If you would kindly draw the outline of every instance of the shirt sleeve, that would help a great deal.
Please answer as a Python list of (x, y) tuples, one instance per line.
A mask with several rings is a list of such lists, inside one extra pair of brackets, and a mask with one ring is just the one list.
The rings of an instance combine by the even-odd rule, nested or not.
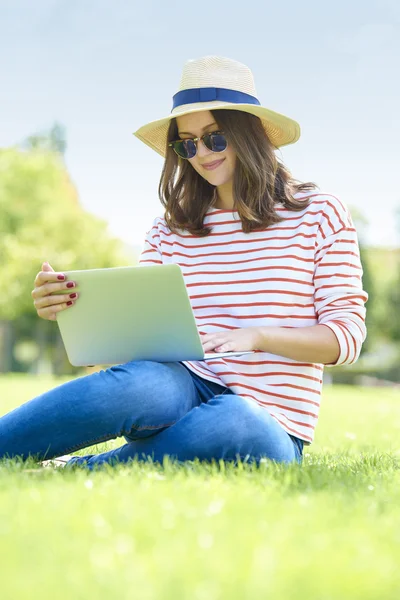
[(334, 333), (339, 343), (340, 353), (336, 362), (325, 366), (352, 364), (358, 359), (366, 334), (365, 320), (366, 312), (365, 306), (368, 296), (362, 287), (362, 272), (357, 235), (350, 215), (343, 205), (338, 204), (331, 219), (328, 211), (319, 228), (317, 236), (316, 246), (314, 279), (315, 291), (314, 300), (318, 323), (329, 327)]
[(139, 260), (139, 265), (163, 264), (162, 253), (160, 245), (160, 234), (158, 228), (158, 218), (153, 223), (152, 227), (146, 234), (144, 244)]

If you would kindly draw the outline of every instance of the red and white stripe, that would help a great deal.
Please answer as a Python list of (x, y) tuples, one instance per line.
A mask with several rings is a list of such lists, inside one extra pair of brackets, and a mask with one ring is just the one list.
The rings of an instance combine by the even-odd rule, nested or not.
[[(318, 193), (311, 195), (310, 205), (299, 212), (289, 211), (280, 204), (275, 208), (284, 221), (262, 231), (243, 233), (237, 212), (215, 209), (209, 209), (204, 223), (213, 229), (208, 237), (195, 236), (186, 231), (171, 233), (162, 217), (156, 218), (146, 238), (139, 264), (179, 264), (182, 271), (200, 333), (247, 327), (267, 326), (302, 327), (320, 324), (330, 327), (337, 337), (340, 347), (340, 355), (336, 364), (350, 364), (356, 361), (366, 334), (364, 305), (368, 297), (362, 288), (362, 273), (356, 232), (347, 208), (334, 196)], [(323, 368), (322, 364), (303, 363), (268, 353), (258, 352), (254, 354), (204, 362), (196, 361), (185, 362), (188, 368), (205, 378), (228, 386), (237, 394), (257, 403), (266, 409), (287, 432), (308, 442), (312, 442), (319, 411)]]

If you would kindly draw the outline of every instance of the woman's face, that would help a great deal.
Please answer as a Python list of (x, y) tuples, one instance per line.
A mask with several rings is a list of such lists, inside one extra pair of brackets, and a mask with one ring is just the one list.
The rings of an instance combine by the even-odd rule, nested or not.
[[(235, 167), (236, 155), (232, 148), (228, 145), (226, 149), (222, 152), (217, 153), (213, 152), (207, 148), (202, 141), (197, 141), (197, 154), (189, 161), (194, 169), (213, 186), (220, 186), (232, 181)], [(214, 117), (210, 111), (203, 111), (189, 114), (177, 117), (178, 134), (179, 138), (183, 139), (200, 137), (206, 133), (210, 133), (220, 129)]]

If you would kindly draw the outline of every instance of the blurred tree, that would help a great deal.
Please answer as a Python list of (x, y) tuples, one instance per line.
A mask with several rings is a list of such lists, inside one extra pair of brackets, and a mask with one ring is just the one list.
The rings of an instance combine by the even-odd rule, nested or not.
[(26, 139), (21, 145), (22, 149), (31, 150), (40, 150), (57, 153), (64, 156), (67, 148), (66, 135), (66, 131), (64, 126), (56, 122), (48, 132), (44, 132), (33, 134)]
[(400, 264), (399, 266), (397, 278), (394, 282), (394, 284), (389, 287), (388, 292), (388, 301), (390, 309), (391, 314), (391, 318), (388, 322), (388, 333), (391, 339), (396, 342), (400, 342)]
[[(395, 279), (387, 288), (387, 293), (390, 317), (387, 321), (388, 334), (391, 340), (395, 342), (400, 342), (400, 250), (397, 251), (397, 266)], [(400, 206), (395, 212), (395, 216), (398, 233), (398, 239), (400, 243)]]
[[(39, 144), (27, 152), (14, 148), (0, 150), (0, 338), (0, 355), (2, 359), (0, 370), (8, 370), (10, 363), (10, 348), (13, 344), (10, 323), (24, 314), (35, 314), (31, 296), (34, 279), (45, 259), (57, 270), (109, 267), (131, 263), (120, 240), (112, 238), (108, 232), (106, 222), (85, 211), (79, 204), (77, 193), (70, 180), (61, 156)], [(61, 131), (53, 128), (54, 138), (53, 143), (63, 148)], [(48, 326), (37, 318), (37, 337)]]
[(362, 347), (361, 355), (371, 350), (375, 342), (377, 331), (377, 324), (375, 312), (375, 290), (373, 277), (367, 255), (365, 251), (366, 247), (366, 230), (368, 225), (368, 221), (363, 213), (355, 207), (351, 207), (351, 215), (356, 228), (359, 241), (360, 258), (363, 270), (363, 288), (368, 294), (367, 310), (366, 317), (367, 337)]
[(377, 322), (375, 312), (375, 288), (372, 274), (363, 243), (360, 243), (360, 258), (363, 270), (363, 275), (362, 279), (363, 285), (363, 289), (368, 293), (368, 297), (366, 319), (367, 337), (362, 347), (361, 354), (362, 355), (372, 349), (376, 339), (377, 329)]

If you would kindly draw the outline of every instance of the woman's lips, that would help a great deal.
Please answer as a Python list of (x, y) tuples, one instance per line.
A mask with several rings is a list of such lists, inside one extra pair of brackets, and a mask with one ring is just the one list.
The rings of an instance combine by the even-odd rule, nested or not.
[(217, 168), (225, 159), (219, 159), (221, 160), (214, 161), (210, 163), (204, 164), (202, 165), (204, 169), (209, 170), (213, 170)]

